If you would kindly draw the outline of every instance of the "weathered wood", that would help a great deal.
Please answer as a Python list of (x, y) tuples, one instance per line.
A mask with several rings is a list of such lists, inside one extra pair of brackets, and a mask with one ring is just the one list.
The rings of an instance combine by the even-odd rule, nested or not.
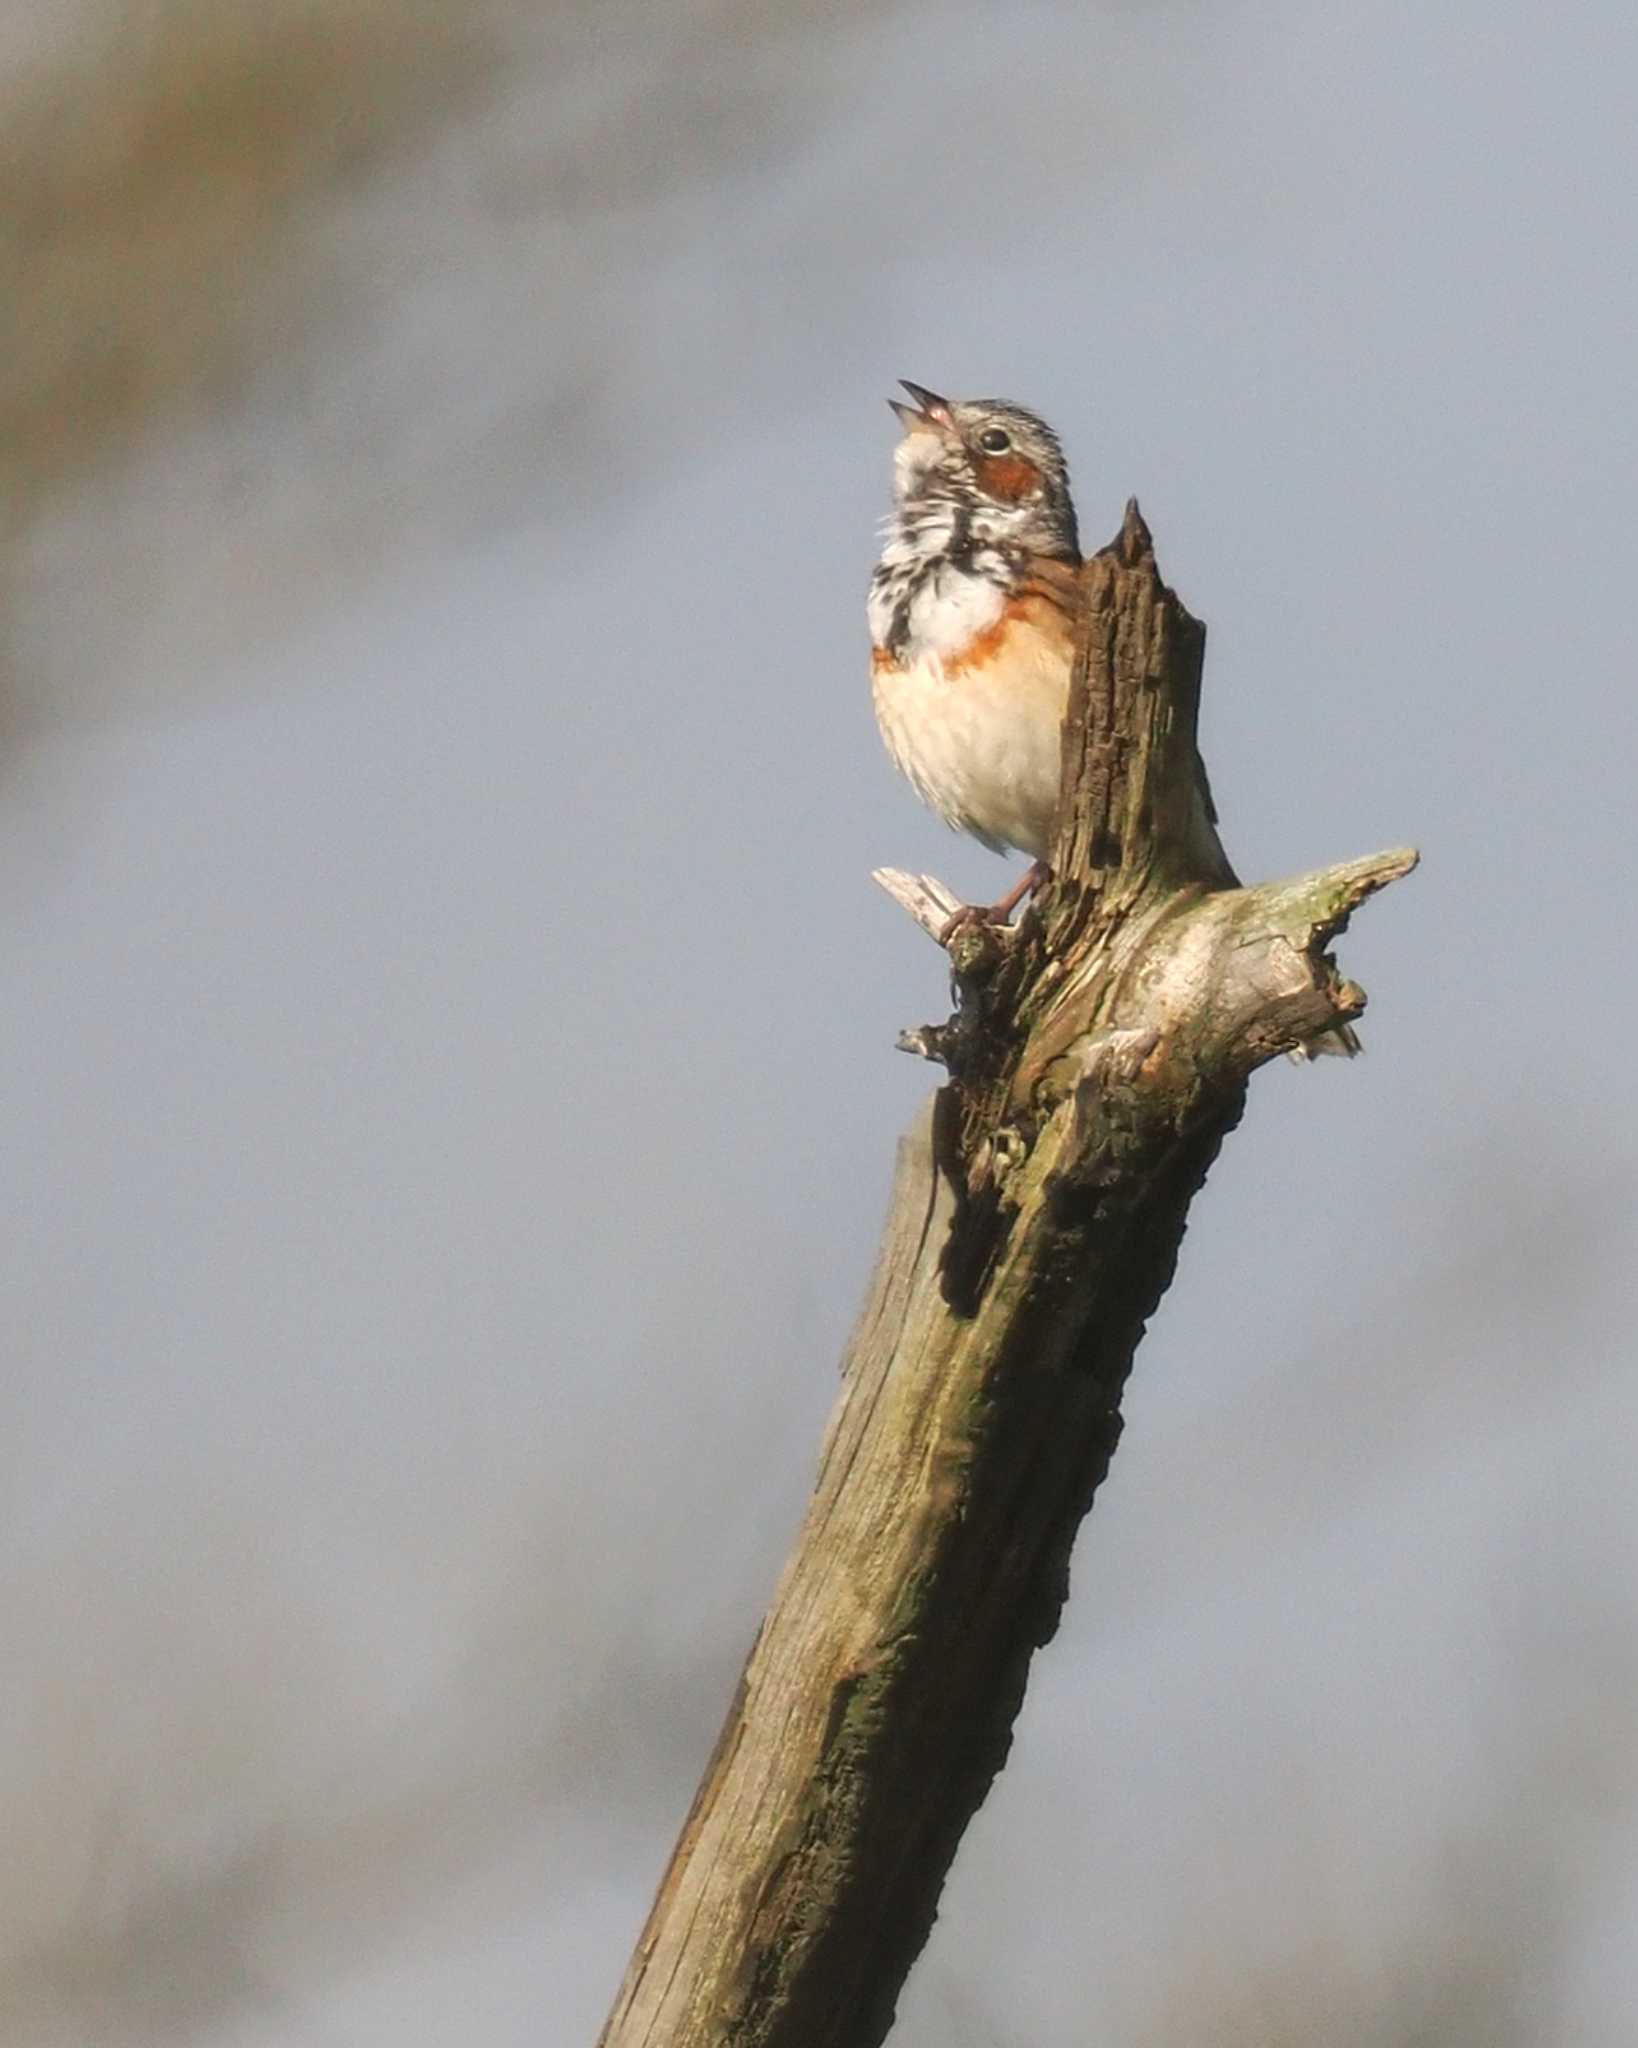
[[(1195, 737), (1204, 632), (1162, 583), (1135, 504), (1116, 542), (1086, 566), (1082, 641), (1065, 732), (1063, 805), (1050, 885), (1017, 930), (965, 927), (951, 940), (957, 1014), (900, 1041), (949, 1067), (951, 1077), (904, 1141), (876, 1272), (849, 1349), (811, 1505), (603, 2036), (605, 2048), (871, 2048), (884, 2037), (963, 1829), (1005, 1758), (1033, 1651), (1057, 1628), (1072, 1540), (1118, 1440), (1120, 1394), (1147, 1317), (1170, 1281), (1189, 1203), (1242, 1108), (1251, 1071), (1359, 1014), (1364, 994), (1338, 977), (1325, 950), (1361, 900), (1415, 864), (1402, 850), (1280, 883), (1240, 889), (1221, 847)], [(941, 930), (955, 900), (930, 877), (877, 876), (927, 931)]]

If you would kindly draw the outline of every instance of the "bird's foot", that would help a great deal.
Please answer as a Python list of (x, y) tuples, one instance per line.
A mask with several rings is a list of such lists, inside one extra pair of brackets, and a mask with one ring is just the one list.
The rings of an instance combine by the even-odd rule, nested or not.
[(979, 926), (1005, 924), (1009, 916), (996, 905), (964, 904), (948, 918), (938, 933), (938, 943), (947, 949), (959, 933)]
[(1037, 859), (1014, 888), (992, 905), (964, 904), (945, 921), (938, 935), (938, 943), (947, 949), (958, 932), (979, 925), (1006, 925), (1019, 904), (1048, 880), (1049, 871), (1045, 863)]

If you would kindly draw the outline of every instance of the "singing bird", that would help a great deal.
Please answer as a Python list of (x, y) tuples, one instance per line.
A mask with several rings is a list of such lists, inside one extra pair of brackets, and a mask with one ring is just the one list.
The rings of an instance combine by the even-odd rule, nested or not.
[[(1061, 740), (1073, 660), (1080, 549), (1066, 462), (1057, 436), (1041, 418), (1020, 406), (996, 400), (949, 401), (921, 385), (901, 380), (912, 402), (889, 400), (904, 429), (894, 457), (894, 502), (869, 594), (874, 709), (889, 754), (925, 802), (951, 825), (997, 851), (1017, 848), (1034, 861), (1018, 885), (993, 906), (958, 912), (958, 918), (1005, 918), (1044, 880), (1059, 798)], [(1359, 1041), (1343, 1026), (1312, 1040), (1304, 1052), (1353, 1052)], [(1212, 816), (1202, 771), (1201, 829), (1209, 831)]]
[(905, 379), (912, 403), (889, 401), (905, 429), (894, 458), (894, 506), (869, 594), (874, 708), (887, 751), (924, 801), (949, 823), (997, 851), (1019, 849), (1036, 863), (991, 914), (1004, 918), (1044, 876), (1059, 793), (1060, 745), (1072, 662), (1079, 545), (1065, 459), (1058, 439), (1042, 419), (1021, 407), (994, 400), (951, 401)]

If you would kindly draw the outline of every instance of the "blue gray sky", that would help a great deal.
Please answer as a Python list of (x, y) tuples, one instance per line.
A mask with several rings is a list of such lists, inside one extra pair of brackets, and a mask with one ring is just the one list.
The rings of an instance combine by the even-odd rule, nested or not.
[(1068, 1620), (1038, 1667), (1009, 1768), (971, 1832), (893, 2038), (905, 2048), (1617, 2043), (1638, 2000), (1633, 1293), (1638, 1117), (1631, 1057), (1632, 701), (1635, 27), (1629, 9), (1277, 4), (973, 7), (560, 6), (164, 5), (0, 16), (9, 516), (0, 553), (0, 943), (7, 960), (0, 1728), (0, 2020), (17, 2048), (573, 2047), (594, 2037), (804, 1500), (901, 1130), (929, 1082), (891, 1041), (943, 1003), (939, 957), (867, 880), (886, 861), (993, 890), (1002, 865), (948, 836), (891, 774), (869, 718), (862, 606), (901, 376), (1035, 405), (1064, 435), (1091, 543), (1140, 496), (1169, 576), (1210, 626), (1203, 733), (1231, 854), (1254, 877), (1416, 841), (1425, 867), (1363, 913), (1342, 958), (1371, 993), (1365, 1060), (1267, 1072), (1207, 1188), (1128, 1395), (1128, 1435), (1077, 1552)]

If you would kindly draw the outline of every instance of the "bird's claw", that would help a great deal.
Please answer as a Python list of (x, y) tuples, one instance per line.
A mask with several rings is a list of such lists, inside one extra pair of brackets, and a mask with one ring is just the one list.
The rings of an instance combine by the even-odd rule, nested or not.
[(945, 921), (938, 934), (938, 944), (947, 949), (961, 931), (983, 925), (1001, 925), (1007, 923), (1008, 913), (999, 905), (963, 904)]

